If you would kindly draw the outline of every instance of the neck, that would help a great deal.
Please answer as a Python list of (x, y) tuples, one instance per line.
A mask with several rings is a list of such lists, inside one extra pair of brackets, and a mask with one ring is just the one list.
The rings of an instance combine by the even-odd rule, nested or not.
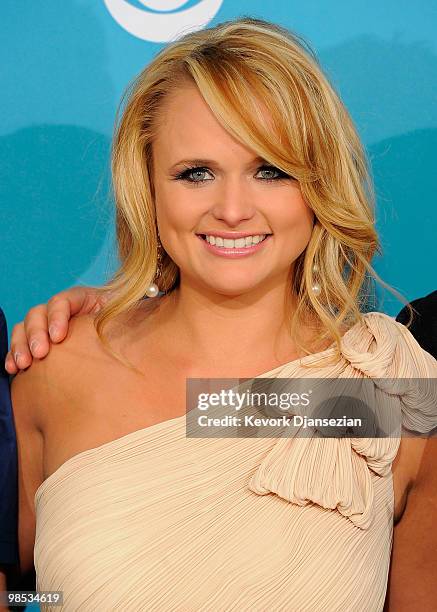
[[(220, 367), (244, 365), (269, 369), (296, 356), (296, 348), (286, 327), (287, 315), (285, 311), (285, 295), (289, 285), (285, 283), (261, 287), (253, 292), (236, 296), (228, 296), (210, 292), (190, 284), (181, 282), (180, 286), (170, 294), (163, 298), (158, 317), (160, 325), (153, 326), (161, 330), (161, 336), (169, 340), (174, 338), (177, 351), (187, 356), (187, 360), (194, 366), (204, 363), (213, 363)], [(290, 302), (294, 308), (296, 300), (292, 298)]]

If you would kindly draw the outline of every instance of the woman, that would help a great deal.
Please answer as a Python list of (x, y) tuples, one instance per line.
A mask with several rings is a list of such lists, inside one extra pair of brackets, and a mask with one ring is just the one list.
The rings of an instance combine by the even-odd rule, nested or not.
[[(392, 479), (391, 466), (400, 449), (400, 439), (272, 438), (190, 438), (185, 436), (186, 379), (271, 377), (368, 378), (429, 378), (437, 375), (437, 362), (417, 344), (407, 329), (382, 313), (364, 313), (371, 259), (378, 247), (364, 153), (349, 116), (308, 50), (288, 31), (263, 21), (245, 18), (188, 35), (161, 51), (132, 86), (114, 141), (113, 170), (120, 268), (102, 292), (110, 297), (99, 313), (72, 320), (67, 339), (13, 380), (12, 393), (20, 457), (20, 556), (23, 570), (31, 566), (33, 553), (39, 590), (63, 590), (65, 610), (381, 610), (384, 604), (394, 519), (400, 518), (406, 493), (419, 468), (425, 440), (411, 447), (402, 440), (404, 461)], [(407, 428), (426, 433), (436, 425), (435, 397), (412, 397), (407, 388), (391, 400)]]

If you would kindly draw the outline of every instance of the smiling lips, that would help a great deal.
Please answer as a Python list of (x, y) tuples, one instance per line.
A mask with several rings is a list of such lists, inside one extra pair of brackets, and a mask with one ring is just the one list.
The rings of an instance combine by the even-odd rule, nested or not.
[(209, 252), (223, 257), (234, 258), (244, 257), (259, 251), (270, 238), (271, 234), (253, 234), (233, 232), (219, 232), (208, 234), (197, 234), (202, 241)]

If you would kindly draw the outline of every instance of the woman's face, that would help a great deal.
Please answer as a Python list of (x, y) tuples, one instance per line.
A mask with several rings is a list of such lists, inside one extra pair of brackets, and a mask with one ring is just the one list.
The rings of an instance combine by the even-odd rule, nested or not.
[[(158, 228), (163, 246), (180, 269), (181, 281), (201, 289), (228, 296), (235, 296), (262, 289), (268, 289), (287, 282), (290, 267), (307, 246), (313, 228), (313, 213), (303, 199), (298, 182), (257, 158), (255, 154), (232, 137), (219, 123), (195, 86), (186, 85), (167, 100), (161, 116), (159, 133), (153, 144), (154, 180)], [(266, 239), (257, 243), (264, 234)]]

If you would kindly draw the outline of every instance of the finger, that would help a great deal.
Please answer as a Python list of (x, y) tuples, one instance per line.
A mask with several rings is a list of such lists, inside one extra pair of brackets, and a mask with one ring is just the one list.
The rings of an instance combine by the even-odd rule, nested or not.
[(58, 342), (64, 339), (68, 330), (68, 321), (73, 315), (87, 314), (93, 311), (99, 304), (99, 293), (94, 287), (78, 286), (59, 293), (52, 297), (47, 304), (48, 308), (48, 325), (50, 337), (54, 342)]
[(97, 301), (92, 311), (94, 313), (98, 313), (105, 306), (108, 301), (112, 299), (113, 295), (113, 292), (110, 292), (106, 291), (104, 292), (99, 292), (97, 295)]
[(92, 314), (96, 314), (100, 312), (102, 309), (102, 304), (99, 302), (98, 301), (91, 311)]
[(11, 347), (13, 342), (20, 347), (27, 343), (30, 350), (31, 356), (41, 359), (47, 355), (49, 351), (49, 343), (47, 319), (47, 306), (43, 303), (30, 309), (26, 315), (23, 324), (23, 328), (18, 328), (16, 333), (11, 340)]
[(52, 297), (47, 304), (47, 327), (50, 340), (55, 343), (64, 340), (68, 331), (69, 320), (75, 314), (80, 311), (81, 303), (77, 301), (76, 291), (71, 290), (68, 292), (63, 292)]
[(74, 287), (57, 294), (50, 299), (47, 304), (47, 310), (48, 328), (50, 339), (54, 342), (60, 342), (66, 337), (70, 318), (75, 315), (90, 312), (96, 301), (92, 296), (93, 291), (85, 287)]
[(11, 347), (10, 352), (18, 369), (24, 369), (30, 366), (33, 359), (29, 347), (25, 331), (23, 321), (14, 326), (11, 336)]
[(16, 365), (10, 350), (6, 355), (5, 362), (5, 368), (7, 372), (11, 375), (15, 375), (18, 371), (18, 367)]

